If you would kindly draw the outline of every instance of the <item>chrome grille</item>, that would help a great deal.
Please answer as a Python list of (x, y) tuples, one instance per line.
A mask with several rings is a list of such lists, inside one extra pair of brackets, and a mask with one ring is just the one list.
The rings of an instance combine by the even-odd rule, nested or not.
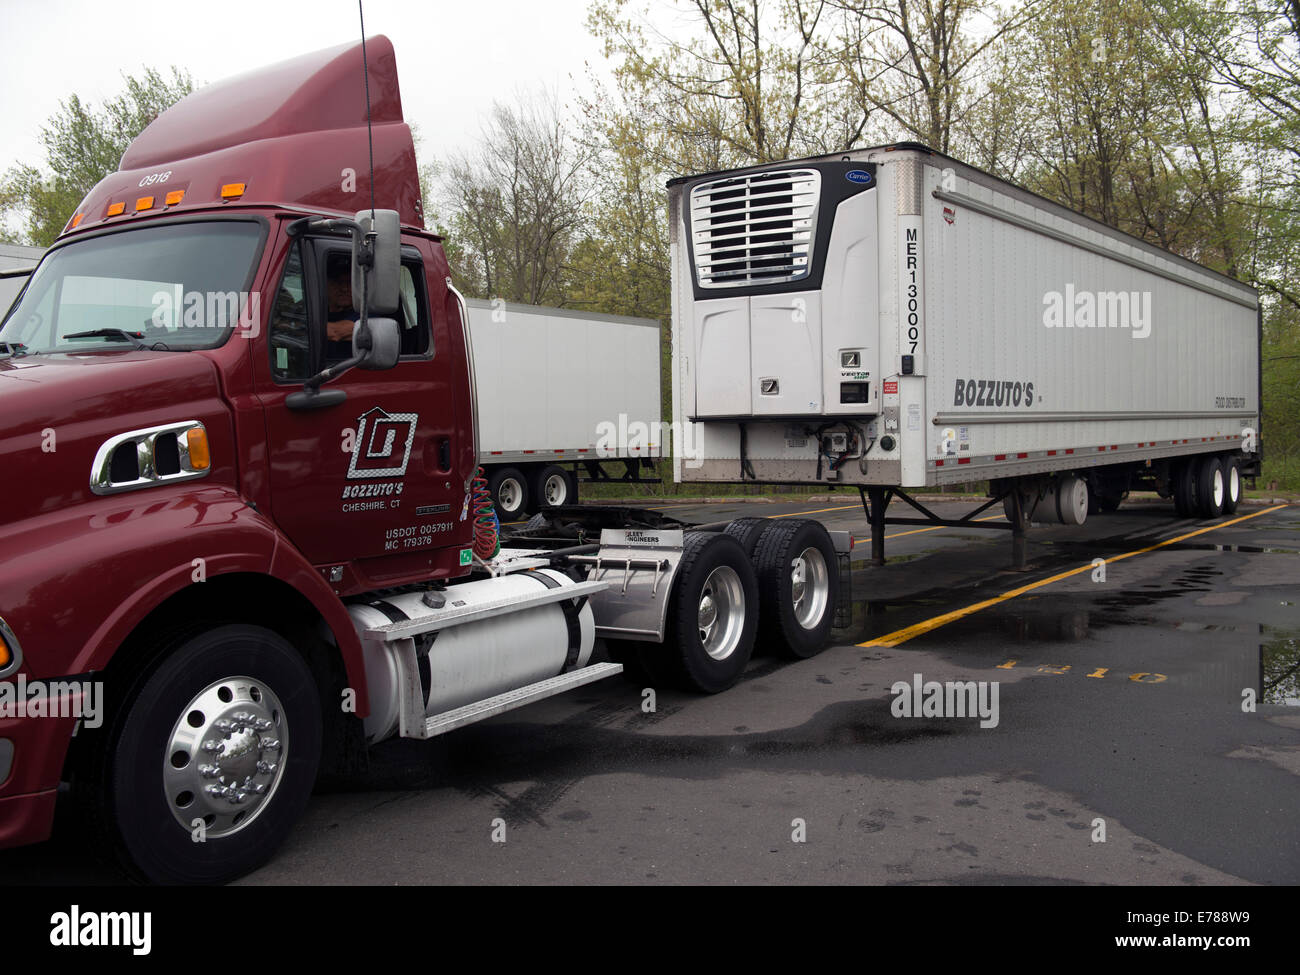
[(821, 176), (817, 170), (801, 169), (759, 172), (724, 178), (697, 185), (692, 191), (690, 204), (693, 252), (697, 282), (701, 288), (727, 288), (794, 281), (807, 276), (811, 270)]

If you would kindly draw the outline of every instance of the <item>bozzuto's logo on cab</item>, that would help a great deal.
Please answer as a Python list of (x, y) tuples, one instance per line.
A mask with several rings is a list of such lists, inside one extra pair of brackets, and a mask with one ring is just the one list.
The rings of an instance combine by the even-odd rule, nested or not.
[[(359, 423), (347, 471), (347, 480), (363, 480), (368, 483), (344, 485), (342, 500), (377, 498), (401, 495), (403, 488), (402, 480), (381, 481), (376, 479), (404, 477), (412, 450), (418, 418), (416, 413), (389, 414), (380, 407), (373, 407), (358, 418)], [(348, 512), (398, 507), (398, 502), (374, 501), (345, 505), (343, 511)]]
[(358, 417), (359, 425), (347, 475), (348, 479), (361, 479), (404, 476), (410, 459), (419, 414), (411, 413), (390, 414), (379, 407), (375, 407)]

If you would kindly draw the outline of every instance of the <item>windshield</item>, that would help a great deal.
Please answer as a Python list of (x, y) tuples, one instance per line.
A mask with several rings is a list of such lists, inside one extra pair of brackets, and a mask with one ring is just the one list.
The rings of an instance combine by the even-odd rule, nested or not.
[(260, 306), (256, 295), (246, 292), (263, 230), (256, 222), (208, 221), (138, 228), (72, 243), (50, 253), (33, 275), (21, 299), (10, 310), (0, 330), (0, 342), (30, 353), (141, 346), (169, 350), (208, 348), (221, 344), (230, 330), (241, 325), (255, 329)]

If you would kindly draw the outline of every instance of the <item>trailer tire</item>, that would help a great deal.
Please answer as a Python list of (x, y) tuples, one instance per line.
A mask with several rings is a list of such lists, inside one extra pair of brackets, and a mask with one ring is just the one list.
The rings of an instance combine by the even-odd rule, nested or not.
[(734, 685), (743, 673), (752, 654), (758, 620), (758, 588), (753, 565), (737, 540), (722, 532), (688, 532), (684, 539), (684, 550), (668, 608), (665, 642), (661, 645), (647, 644), (641, 658), (653, 675), (662, 663), (664, 673), (686, 690), (716, 694)]
[(741, 545), (747, 556), (752, 556), (759, 537), (771, 522), (765, 518), (740, 518), (733, 521), (724, 529), (724, 533), (736, 539)]
[[(321, 751), (322, 713), (316, 682), (304, 658), (279, 634), (259, 626), (231, 624), (177, 638), (153, 668), (140, 676), (86, 765), (88, 780), (80, 785), (90, 824), (105, 848), (135, 879), (164, 884), (215, 884), (235, 879), (269, 861), (305, 808), (315, 781)], [(251, 784), (238, 800), (229, 795), (203, 795), (212, 786), (229, 790)], [(221, 753), (203, 753), (202, 743), (220, 739)]]
[(1203, 518), (1216, 518), (1224, 513), (1224, 503), (1226, 494), (1223, 468), (1218, 457), (1206, 456), (1197, 464), (1196, 485), (1197, 513)]
[(1172, 490), (1176, 513), (1181, 517), (1193, 517), (1197, 511), (1196, 496), (1196, 465), (1195, 460), (1190, 458), (1183, 461), (1176, 466), (1172, 476)]
[(490, 477), (488, 486), (493, 505), (501, 523), (522, 520), (528, 512), (529, 494), (527, 479), (516, 467), (504, 467), (495, 471)]
[(531, 485), (532, 496), (537, 510), (543, 512), (553, 508), (577, 503), (578, 490), (576, 478), (571, 472), (557, 465), (543, 466), (533, 474)]
[(834, 620), (835, 595), (838, 591), (838, 560), (828, 532), (821, 523), (812, 519), (770, 523), (760, 538), (754, 552), (760, 595), (759, 646), (796, 659), (806, 659), (815, 655), (824, 647)]
[(1225, 456), (1222, 460), (1224, 483), (1224, 498), (1223, 513), (1229, 515), (1234, 514), (1238, 509), (1241, 497), (1241, 485), (1240, 462), (1236, 456)]

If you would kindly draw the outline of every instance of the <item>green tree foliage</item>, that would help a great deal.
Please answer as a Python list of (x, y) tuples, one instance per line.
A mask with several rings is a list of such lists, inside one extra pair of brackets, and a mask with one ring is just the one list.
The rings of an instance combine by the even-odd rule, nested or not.
[(195, 88), (189, 74), (173, 67), (168, 77), (149, 67), (139, 76), (125, 76), (125, 90), (97, 107), (72, 94), (42, 128), (40, 137), (46, 156), (42, 166), (19, 164), (8, 170), (0, 187), (0, 212), (17, 216), (22, 225), (20, 242), (47, 247), (58, 236), (82, 199), (99, 180), (117, 169), (119, 161), (132, 140), (160, 113)]

